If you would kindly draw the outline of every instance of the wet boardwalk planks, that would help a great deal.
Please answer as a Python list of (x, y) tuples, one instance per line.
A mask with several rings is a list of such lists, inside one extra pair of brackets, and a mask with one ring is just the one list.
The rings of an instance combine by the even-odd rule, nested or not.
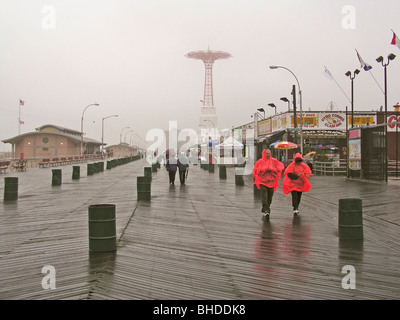
[[(211, 174), (197, 166), (191, 166), (187, 185), (180, 187), (178, 176), (175, 186), (169, 186), (167, 175), (163, 167), (153, 174), (151, 202), (136, 201), (136, 176), (142, 176), (146, 162), (142, 160), (127, 164), (90, 176), (85, 176), (85, 166), (81, 166), (81, 180), (71, 180), (72, 167), (63, 167), (63, 185), (58, 187), (51, 187), (51, 169), (34, 169), (19, 173), (20, 197), (16, 203), (2, 203), (0, 225), (0, 298), (7, 299), (241, 299), (397, 299), (400, 295), (400, 246), (397, 240), (400, 226), (396, 198), (400, 188), (392, 185), (347, 181), (343, 178), (312, 176), (312, 192), (303, 195), (300, 218), (293, 218), (290, 197), (283, 195), (281, 187), (275, 192), (270, 222), (261, 218), (259, 199), (254, 196), (249, 177), (243, 187), (235, 186), (234, 171), (228, 168), (228, 180), (219, 180), (218, 170)], [(87, 209), (90, 204), (116, 203), (118, 250), (114, 253), (88, 253)], [(364, 241), (343, 241), (338, 238), (338, 199), (353, 197), (363, 198)], [(44, 290), (41, 285), (43, 275), (40, 270), (46, 265), (53, 265), (56, 269), (56, 289)], [(343, 290), (341, 283), (343, 276), (342, 267), (346, 265), (353, 265), (356, 271), (356, 290)]]

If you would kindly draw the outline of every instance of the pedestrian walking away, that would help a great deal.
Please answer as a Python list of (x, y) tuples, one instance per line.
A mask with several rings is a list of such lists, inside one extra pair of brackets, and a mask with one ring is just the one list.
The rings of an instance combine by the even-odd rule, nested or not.
[(271, 149), (264, 149), (262, 153), (262, 158), (257, 161), (254, 165), (253, 170), (254, 181), (253, 185), (256, 185), (259, 190), (260, 188), (262, 206), (261, 210), (265, 217), (269, 218), (271, 211), (271, 205), (273, 196), (279, 185), (279, 180), (281, 176), (284, 166), (281, 162), (271, 156)]
[(180, 156), (178, 157), (178, 161), (179, 177), (181, 185), (184, 185), (187, 176), (186, 174), (189, 169), (189, 162), (187, 158), (184, 154), (184, 152), (181, 152)]
[(294, 216), (299, 214), (299, 206), (303, 192), (307, 192), (311, 189), (311, 185), (308, 179), (311, 175), (311, 171), (309, 166), (303, 162), (303, 158), (300, 153), (296, 153), (294, 160), (286, 169), (284, 173), (285, 176), (283, 180), (283, 191), (285, 195), (291, 193), (292, 197), (292, 202)]
[(175, 179), (176, 174), (178, 165), (177, 162), (178, 162), (173, 152), (169, 152), (167, 157), (166, 164), (166, 170), (168, 171), (169, 175), (169, 181), (170, 185), (174, 185)]

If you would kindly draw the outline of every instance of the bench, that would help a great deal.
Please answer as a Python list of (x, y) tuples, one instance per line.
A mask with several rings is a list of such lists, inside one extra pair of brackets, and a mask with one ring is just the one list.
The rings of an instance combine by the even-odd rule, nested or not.
[(0, 172), (2, 172), (6, 173), (6, 170), (10, 164), (10, 161), (0, 161)]
[(24, 160), (20, 160), (16, 162), (11, 165), (11, 170), (22, 171), (26, 171), (26, 162), (28, 161)]
[(39, 167), (40, 168), (49, 167), (50, 163), (50, 159), (49, 158), (46, 158), (42, 159), (42, 161), (38, 163)]

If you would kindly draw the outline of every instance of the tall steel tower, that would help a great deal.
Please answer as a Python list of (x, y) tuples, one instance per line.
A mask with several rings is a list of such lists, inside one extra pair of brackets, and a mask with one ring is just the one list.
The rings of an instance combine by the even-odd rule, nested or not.
[(217, 138), (217, 119), (216, 110), (214, 106), (213, 93), (213, 82), (212, 71), (213, 65), (216, 60), (223, 59), (227, 59), (233, 56), (227, 52), (215, 51), (211, 51), (209, 47), (207, 51), (201, 51), (191, 52), (186, 55), (187, 58), (197, 59), (202, 60), (205, 66), (205, 73), (204, 96), (200, 110), (199, 125), (199, 131), (201, 126), (207, 127), (207, 134), (208, 138), (200, 133), (201, 139), (201, 143), (207, 142), (205, 140), (211, 139), (213, 140)]
[(205, 80), (204, 91), (203, 106), (214, 107), (213, 94), (213, 87), (212, 70), (214, 61), (221, 59), (227, 59), (233, 56), (227, 52), (215, 51), (211, 51), (208, 47), (208, 51), (202, 51), (190, 52), (185, 56), (189, 58), (202, 60), (205, 66)]

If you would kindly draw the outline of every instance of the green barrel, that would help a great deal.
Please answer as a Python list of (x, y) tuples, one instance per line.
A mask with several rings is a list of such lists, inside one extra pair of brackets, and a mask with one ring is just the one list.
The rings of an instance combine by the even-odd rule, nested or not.
[(153, 163), (151, 167), (152, 168), (152, 172), (157, 172), (157, 168), (156, 163)]
[(3, 200), (6, 201), (10, 201), (19, 199), (18, 198), (18, 177), (5, 177), (4, 180), (4, 196)]
[(116, 216), (115, 218), (116, 206), (113, 204), (98, 204), (96, 205), (90, 205), (88, 211), (89, 240), (89, 251), (93, 252), (97, 252), (116, 251)]
[(93, 163), (93, 169), (94, 173), (98, 173), (99, 171), (99, 164), (100, 163), (97, 162)]
[(215, 168), (214, 170), (215, 166), (214, 164), (209, 164), (208, 168), (208, 172), (210, 173), (214, 173), (214, 172)]
[(79, 179), (80, 177), (80, 166), (73, 166), (72, 177), (72, 179)]
[(87, 166), (87, 173), (88, 177), (89, 175), (93, 175), (94, 173), (94, 164), (92, 163), (88, 163)]
[(144, 170), (144, 176), (146, 177), (150, 177), (151, 179), (152, 175), (152, 168), (150, 167), (145, 167)]
[(55, 186), (61, 185), (62, 181), (62, 170), (60, 169), (52, 169), (52, 185)]
[(106, 165), (106, 169), (109, 170), (112, 168), (112, 163), (110, 159), (109, 161), (107, 161)]
[(140, 200), (150, 201), (151, 199), (151, 177), (145, 177), (137, 177), (137, 199)]
[(338, 221), (339, 233), (339, 238), (346, 239), (363, 239), (363, 228), (362, 205), (362, 199), (352, 198), (348, 198), (346, 199), (339, 199), (339, 217)]
[(226, 167), (225, 165), (220, 165), (219, 168), (219, 178), (221, 179), (225, 179), (227, 178)]
[(238, 186), (244, 186), (244, 182), (243, 175), (237, 174), (235, 174), (235, 185)]
[(104, 170), (104, 162), (98, 162), (98, 166), (99, 172), (103, 172)]

